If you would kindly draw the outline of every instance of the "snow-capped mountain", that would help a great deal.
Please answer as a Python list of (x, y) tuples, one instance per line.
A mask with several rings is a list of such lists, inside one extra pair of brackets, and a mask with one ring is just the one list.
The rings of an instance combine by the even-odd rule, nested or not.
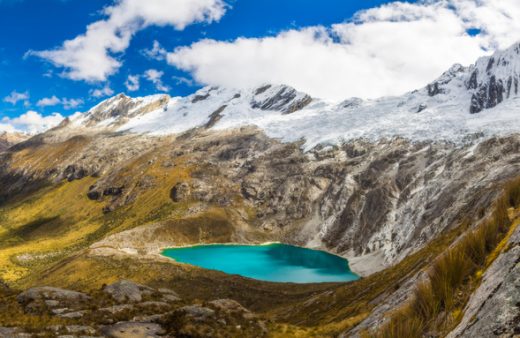
[(469, 77), (466, 81), (466, 88), (472, 92), (472, 96), (470, 108), (470, 113), (478, 113), (485, 109), (492, 108), (504, 101), (509, 99), (518, 98), (519, 94), (520, 62), (520, 44), (516, 44), (506, 50), (497, 52), (492, 56), (480, 58), (474, 66), (469, 69), (470, 73)]
[(3, 151), (7, 149), (11, 146), (23, 141), (29, 138), (29, 135), (21, 133), (15, 132), (0, 132), (0, 151)]
[(374, 100), (349, 99), (339, 103), (334, 103), (315, 98), (284, 85), (267, 85), (246, 90), (206, 87), (189, 96), (171, 98), (166, 95), (157, 95), (141, 98), (130, 98), (121, 94), (101, 103), (86, 113), (75, 117), (65, 124), (71, 127), (86, 127), (96, 129), (106, 129), (154, 135), (178, 134), (194, 128), (229, 129), (252, 124), (263, 130), (268, 136), (286, 141), (305, 140), (307, 150), (319, 144), (336, 144), (349, 139), (364, 138), (372, 140), (399, 136), (414, 140), (441, 140), (463, 142), (478, 136), (504, 135), (520, 131), (520, 121), (515, 110), (520, 104), (518, 82), (520, 75), (520, 45), (516, 44), (505, 51), (498, 51), (494, 55), (480, 58), (475, 65), (465, 67), (456, 64), (434, 81), (423, 88), (397, 97), (387, 97)]

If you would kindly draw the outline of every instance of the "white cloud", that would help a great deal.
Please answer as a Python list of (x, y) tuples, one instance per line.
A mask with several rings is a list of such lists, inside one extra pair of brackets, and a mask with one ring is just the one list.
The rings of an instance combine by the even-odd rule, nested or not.
[(153, 45), (152, 49), (146, 49), (141, 52), (148, 58), (156, 60), (161, 61), (166, 59), (167, 53), (166, 49), (163, 48), (157, 40), (153, 41)]
[(106, 85), (102, 88), (94, 89), (89, 91), (89, 94), (94, 97), (97, 98), (108, 96), (110, 96), (114, 94), (114, 91), (107, 85)]
[(81, 99), (71, 99), (63, 98), (61, 101), (62, 104), (65, 109), (73, 109), (78, 107), (82, 105), (85, 102)]
[(13, 104), (11, 105), (16, 105), (18, 102), (23, 101), (26, 106), (28, 104), (29, 94), (27, 91), (22, 93), (16, 91), (12, 91), (10, 95), (6, 96), (3, 100), (5, 102)]
[(50, 106), (54, 106), (60, 104), (61, 102), (61, 100), (57, 97), (55, 95), (49, 98), (44, 98), (40, 99), (37, 103), (37, 106), (42, 107)]
[(195, 82), (191, 79), (185, 77), (179, 76), (172, 76), (172, 78), (175, 82), (176, 84), (181, 85), (191, 86), (195, 86)]
[(71, 40), (65, 41), (62, 46), (52, 50), (38, 51), (29, 51), (26, 55), (34, 55), (49, 61), (58, 67), (64, 68), (64, 76), (74, 80), (103, 81), (116, 72), (120, 68), (122, 63), (118, 56), (127, 49), (134, 34), (139, 31), (149, 26), (172, 26), (178, 30), (182, 30), (188, 25), (200, 22), (211, 22), (219, 20), (225, 14), (226, 6), (223, 0), (118, 0), (114, 5), (106, 7), (103, 11), (106, 18), (88, 25), (85, 33)]
[(84, 103), (85, 102), (81, 99), (73, 99), (63, 98), (61, 99), (54, 95), (52, 97), (40, 99), (37, 103), (37, 106), (41, 107), (54, 106), (61, 104), (66, 110), (76, 108)]
[(3, 118), (0, 123), (0, 131), (16, 132), (15, 131), (28, 133), (31, 134), (36, 134), (52, 128), (56, 126), (63, 121), (64, 117), (58, 113), (53, 113), (52, 115), (44, 116), (37, 112), (33, 111), (28, 111), (17, 118)]
[[(202, 40), (189, 46), (178, 48), (167, 55), (168, 63), (192, 74), (196, 81), (204, 84), (231, 87), (251, 87), (267, 82), (291, 85), (314, 96), (337, 100), (353, 97), (371, 98), (389, 95), (396, 95), (424, 86), (450, 67), (453, 63), (471, 64), (488, 50), (507, 47), (520, 38), (520, 3), (516, 0), (448, 0), (436, 1), (426, 0), (415, 4), (397, 2), (360, 12), (350, 21), (327, 27), (318, 26), (286, 31), (274, 36), (259, 38), (241, 38), (231, 41)], [(466, 32), (470, 29), (477, 29), (481, 32), (474, 37)]]
[(150, 69), (146, 71), (145, 71), (144, 75), (145, 79), (146, 79), (154, 84), (157, 90), (161, 91), (166, 92), (170, 90), (170, 87), (169, 87), (163, 83), (162, 78), (164, 74), (164, 72), (156, 70), (157, 69)]
[(129, 75), (125, 83), (126, 88), (130, 91), (136, 91), (140, 89), (140, 82), (139, 75)]

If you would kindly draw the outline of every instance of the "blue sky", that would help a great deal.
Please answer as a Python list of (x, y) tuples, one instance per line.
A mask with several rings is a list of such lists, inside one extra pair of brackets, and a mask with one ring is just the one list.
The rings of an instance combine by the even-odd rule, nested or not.
[[(190, 74), (166, 65), (162, 62), (148, 58), (141, 51), (152, 48), (153, 41), (160, 41), (163, 47), (168, 50), (206, 38), (222, 40), (234, 39), (238, 37), (256, 37), (275, 34), (283, 30), (298, 27), (316, 25), (328, 25), (349, 19), (357, 10), (374, 6), (384, 2), (379, 0), (352, 1), (338, 0), (265, 0), (261, 1), (247, 0), (227, 1), (231, 7), (223, 18), (217, 23), (202, 23), (187, 27), (184, 31), (178, 31), (171, 27), (150, 27), (141, 31), (133, 38), (130, 46), (121, 57), (124, 61), (123, 67), (105, 82), (93, 83), (82, 81), (74, 81), (60, 76), (60, 71), (50, 64), (35, 57), (23, 57), (30, 50), (46, 50), (58, 46), (64, 41), (83, 33), (88, 24), (102, 17), (99, 11), (111, 1), (99, 0), (82, 1), (78, 0), (12, 0), (0, 1), (0, 30), (5, 33), (0, 35), (0, 97), (8, 97), (13, 91), (29, 94), (28, 104), (21, 100), (15, 104), (0, 101), (0, 118), (6, 116), (13, 117), (21, 114), (30, 109), (46, 114), (57, 111), (65, 115), (78, 110), (87, 109), (102, 98), (90, 97), (89, 91), (109, 85), (114, 92), (128, 92), (124, 84), (129, 74), (141, 74), (149, 69), (156, 69), (164, 72), (163, 83), (171, 88), (168, 92), (172, 95), (187, 95), (199, 88), (200, 84), (186, 82), (173, 77), (185, 78), (192, 81)], [(42, 107), (36, 105), (38, 100), (52, 96), (84, 100), (84, 104), (67, 109), (61, 105)], [(140, 89), (130, 94), (136, 96), (149, 95), (157, 92), (154, 84), (148, 81), (142, 81)]]
[(367, 98), (401, 94), (427, 84), (454, 63), (470, 64), (478, 57), (498, 48), (505, 48), (520, 36), (519, 14), (520, 5), (513, 1), (490, 0), (396, 1), (368, 0), (161, 0), (0, 0), (0, 104), (0, 127), (10, 125), (23, 129), (24, 121), (16, 119), (29, 111), (40, 121), (42, 116), (55, 115), (54, 122), (77, 111), (85, 111), (104, 98), (120, 92), (137, 97), (164, 91), (175, 97), (187, 95), (206, 85), (249, 87), (268, 82), (287, 84), (318, 97), (335, 100), (356, 96)]

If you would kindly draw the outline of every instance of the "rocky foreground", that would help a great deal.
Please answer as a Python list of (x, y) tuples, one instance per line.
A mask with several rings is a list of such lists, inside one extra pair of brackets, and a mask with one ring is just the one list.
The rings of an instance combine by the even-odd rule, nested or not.
[(190, 304), (180, 298), (175, 291), (163, 288), (155, 289), (128, 281), (123, 280), (107, 286), (95, 293), (89, 294), (52, 287), (35, 287), (17, 295), (16, 300), (26, 312), (39, 317), (49, 316), (55, 318), (57, 324), (40, 329), (39, 332), (29, 332), (17, 327), (0, 327), (0, 337), (104, 337), (127, 338), (178, 337), (231, 337), (235, 336), (254, 337), (265, 337), (268, 333), (266, 322), (231, 299), (221, 299), (194, 304)]

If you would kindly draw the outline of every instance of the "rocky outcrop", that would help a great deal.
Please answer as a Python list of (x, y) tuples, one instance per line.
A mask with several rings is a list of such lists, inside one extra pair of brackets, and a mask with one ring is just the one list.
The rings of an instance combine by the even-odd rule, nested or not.
[(507, 99), (518, 96), (519, 92), (518, 84), (520, 79), (520, 69), (517, 67), (520, 59), (520, 45), (516, 44), (504, 51), (498, 52), (491, 56), (479, 59), (475, 65), (470, 70), (466, 84), (467, 89), (472, 93), (470, 107), (470, 114), (480, 113), (482, 110), (495, 107)]
[[(38, 336), (83, 337), (143, 338), (158, 337), (237, 337), (264, 337), (268, 335), (267, 325), (262, 319), (232, 299), (218, 299), (203, 303), (184, 303), (173, 290), (162, 288), (156, 289), (126, 280), (122, 280), (105, 287), (99, 291), (93, 291), (89, 295), (70, 290), (47, 287), (32, 288), (18, 295), (17, 299), (22, 305), (24, 310), (34, 316), (44, 316), (67, 321), (62, 324), (41, 327), (38, 332)], [(32, 335), (17, 327), (0, 327), (0, 337), (32, 337)], [(6, 318), (1, 319), (8, 322)], [(35, 306), (36, 301), (39, 305)]]
[(63, 289), (51, 287), (36, 287), (27, 290), (17, 296), (17, 300), (23, 307), (26, 312), (36, 314), (47, 313), (64, 318), (75, 319), (83, 317), (86, 312), (84, 310), (91, 299), (88, 295), (79, 292)]
[(111, 296), (115, 301), (119, 303), (134, 302), (141, 302), (144, 298), (149, 297), (153, 294), (154, 290), (150, 288), (143, 285), (137, 284), (130, 281), (123, 280), (107, 286), (103, 290), (103, 292)]
[(157, 95), (147, 100), (143, 99), (134, 99), (122, 94), (116, 96), (102, 102), (86, 113), (84, 125), (88, 127), (93, 127), (100, 123), (104, 123), (107, 126), (117, 127), (127, 122), (130, 118), (148, 113), (161, 108), (169, 102), (170, 98), (168, 95)]
[(254, 97), (251, 103), (251, 107), (255, 109), (279, 111), (285, 114), (291, 114), (304, 108), (312, 102), (312, 98), (308, 95), (297, 92), (296, 89), (285, 86), (278, 86), (274, 87), (270, 85), (266, 85), (257, 89)]
[(174, 332), (177, 336), (196, 337), (268, 337), (268, 330), (265, 322), (233, 300), (227, 299), (222, 299), (209, 302), (205, 304), (185, 306), (178, 309), (165, 318), (164, 322), (171, 332)]
[(90, 299), (86, 294), (74, 291), (51, 287), (35, 287), (28, 290), (18, 295), (17, 298), (18, 301), (23, 304), (27, 304), (38, 301), (83, 301)]
[[(491, 75), (488, 81), (484, 83), (477, 85), (474, 81), (470, 80), (470, 85), (469, 89), (474, 89), (475, 89), (475, 93), (472, 95), (470, 107), (470, 113), (473, 114), (481, 112), (482, 110), (492, 108), (496, 106), (501, 103), (504, 99), (505, 88), (502, 80), (497, 80), (495, 75)], [(478, 69), (477, 68), (471, 76), (476, 79), (478, 73)], [(508, 82), (511, 86), (512, 81), (512, 77), (508, 78)], [(475, 88), (472, 87), (476, 86)]]

